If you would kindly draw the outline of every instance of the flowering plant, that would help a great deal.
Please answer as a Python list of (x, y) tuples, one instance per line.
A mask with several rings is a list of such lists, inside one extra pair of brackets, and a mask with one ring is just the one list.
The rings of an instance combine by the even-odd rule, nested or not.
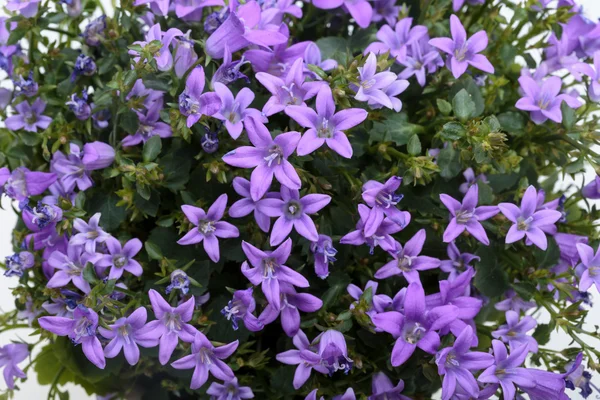
[[(8, 0), (0, 26), (0, 66), (10, 89), (0, 88), (0, 194), (11, 199), (20, 219), (13, 232), (14, 253), (2, 264), (14, 287), (16, 310), (0, 315), (0, 332), (30, 325), (36, 345), (20, 341), (0, 346), (0, 363), (8, 389), (0, 398), (12, 398), (32, 370), (53, 399), (69, 398), (61, 385), (71, 381), (100, 398), (327, 399), (428, 399), (441, 390), (442, 400), (491, 399), (562, 400), (592, 393), (591, 371), (600, 371), (600, 351), (593, 342), (599, 331), (585, 324), (593, 293), (600, 289), (599, 210), (587, 200), (600, 198), (600, 178), (566, 188), (562, 179), (582, 176), (587, 166), (600, 172), (600, 155), (591, 147), (598, 142), (597, 102), (600, 98), (600, 24), (586, 19), (574, 0), (534, 0), (515, 2), (488, 0), (314, 0), (310, 1), (124, 0), (107, 11), (99, 0)], [(559, 330), (573, 341), (567, 348), (555, 349), (548, 342)]]

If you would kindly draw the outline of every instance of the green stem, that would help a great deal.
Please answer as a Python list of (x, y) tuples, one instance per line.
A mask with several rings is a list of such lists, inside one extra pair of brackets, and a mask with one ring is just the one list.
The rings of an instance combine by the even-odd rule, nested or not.
[(66, 35), (72, 38), (76, 38), (77, 36), (77, 35), (73, 33), (59, 28), (51, 27), (46, 27), (42, 29), (45, 30), (55, 32)]

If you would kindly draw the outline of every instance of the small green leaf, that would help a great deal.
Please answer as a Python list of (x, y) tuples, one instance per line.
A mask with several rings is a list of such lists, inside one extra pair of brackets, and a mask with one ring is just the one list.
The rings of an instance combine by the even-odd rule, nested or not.
[(155, 160), (160, 153), (162, 148), (162, 142), (160, 136), (156, 135), (149, 138), (146, 142), (143, 147), (143, 160), (146, 162), (150, 162)]
[(91, 284), (95, 284), (98, 281), (93, 264), (88, 262), (85, 267), (83, 271), (83, 277), (87, 282)]
[(421, 143), (419, 138), (416, 134), (411, 136), (408, 142), (407, 146), (407, 150), (409, 154), (415, 156), (420, 154), (421, 152)]
[(455, 115), (461, 122), (465, 122), (475, 114), (475, 104), (466, 89), (461, 89), (454, 97), (452, 101), (452, 106)]
[(457, 140), (465, 136), (467, 132), (466, 128), (462, 124), (458, 122), (448, 122), (443, 126), (442, 130), (439, 135), (442, 139), (447, 140)]
[(562, 102), (561, 106), (562, 116), (562, 122), (563, 126), (567, 129), (572, 129), (575, 124), (576, 120), (576, 116), (575, 111), (574, 109), (568, 106), (566, 102)]
[(442, 99), (438, 99), (436, 100), (438, 108), (442, 114), (447, 116), (448, 115), (452, 112), (452, 105), (447, 101)]
[(155, 244), (147, 240), (144, 244), (145, 249), (150, 259), (156, 260), (160, 260), (164, 257), (163, 256), (161, 249)]
[(452, 145), (449, 145), (440, 151), (438, 158), (438, 164), (440, 168), (440, 175), (445, 178), (452, 178), (456, 176), (461, 172), (462, 168), (459, 158), (459, 152), (454, 149)]

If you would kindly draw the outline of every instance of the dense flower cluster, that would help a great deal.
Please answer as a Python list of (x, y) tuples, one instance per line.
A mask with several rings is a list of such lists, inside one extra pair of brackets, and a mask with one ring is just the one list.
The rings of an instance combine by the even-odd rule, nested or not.
[[(584, 338), (598, 336), (584, 324), (594, 290), (600, 291), (600, 254), (596, 224), (600, 211), (579, 200), (600, 199), (600, 176), (573, 193), (554, 185), (566, 174), (580, 174), (588, 163), (600, 173), (600, 156), (590, 148), (598, 139), (598, 119), (591, 116), (600, 97), (600, 23), (587, 20), (574, 0), (530, 1), (523, 5), (483, 0), (396, 3), (392, 0), (233, 1), (137, 0), (123, 3), (106, 16), (100, 4), (70, 1), (8, 0), (9, 17), (0, 20), (0, 65), (13, 89), (0, 89), (0, 114), (6, 127), (0, 130), (0, 195), (10, 198), (21, 219), (13, 234), (16, 253), (6, 256), (4, 276), (19, 281), (14, 291), (18, 310), (0, 316), (0, 329), (32, 326), (45, 347), (31, 362), (42, 383), (51, 384), (49, 398), (64, 398), (57, 385), (71, 381), (104, 398), (190, 398), (235, 399), (268, 398), (396, 399), (431, 398), (440, 388), (442, 400), (491, 399), (565, 400), (578, 388), (585, 398), (592, 394), (591, 370), (600, 370), (600, 351)], [(27, 343), (0, 346), (0, 367), (10, 392), (27, 376), (21, 363), (31, 354)], [(546, 345), (557, 328), (573, 338), (572, 347), (555, 351)], [(540, 319), (540, 309), (551, 316), (550, 322)]]

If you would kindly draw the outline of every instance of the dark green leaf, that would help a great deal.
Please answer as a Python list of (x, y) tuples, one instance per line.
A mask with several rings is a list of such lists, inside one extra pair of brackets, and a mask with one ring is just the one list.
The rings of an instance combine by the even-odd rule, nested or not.
[(449, 115), (452, 111), (452, 105), (447, 101), (442, 99), (438, 99), (436, 100), (438, 108), (443, 115)]
[(474, 115), (476, 110), (475, 107), (475, 103), (471, 100), (471, 96), (466, 89), (462, 89), (455, 95), (452, 101), (452, 108), (456, 117), (462, 122), (466, 121)]
[(459, 158), (459, 153), (455, 150), (451, 144), (441, 150), (438, 157), (438, 164), (440, 168), (440, 175), (445, 178), (452, 178), (456, 176), (461, 172), (462, 168)]
[(474, 279), (474, 284), (485, 296), (492, 297), (496, 297), (501, 295), (509, 288), (507, 272), (504, 270), (498, 262), (498, 258), (497, 254), (501, 249), (487, 246), (480, 246), (476, 254), (482, 259), (476, 265), (476, 270), (477, 272)]
[(467, 132), (466, 128), (462, 124), (458, 122), (447, 122), (443, 127), (440, 133), (440, 137), (444, 140), (457, 140), (463, 137)]
[(419, 138), (416, 134), (411, 136), (408, 142), (407, 146), (407, 150), (409, 154), (415, 156), (420, 154), (421, 152), (421, 143)]
[(159, 154), (162, 148), (162, 141), (160, 136), (156, 135), (149, 138), (146, 142), (143, 147), (143, 160), (146, 162), (154, 161)]
[(157, 260), (161, 260), (163, 257), (163, 255), (160, 248), (155, 244), (147, 240), (144, 244), (145, 249), (150, 259)]

